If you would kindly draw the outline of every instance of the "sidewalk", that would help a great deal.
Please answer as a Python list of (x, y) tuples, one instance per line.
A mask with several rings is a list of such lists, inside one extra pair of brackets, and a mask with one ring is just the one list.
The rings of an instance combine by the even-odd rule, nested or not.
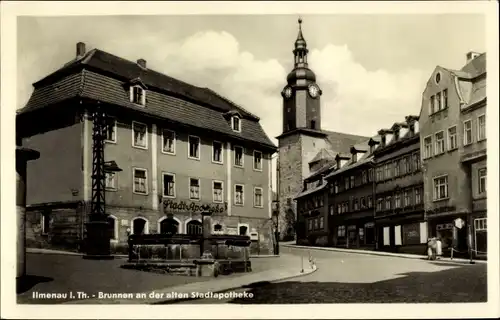
[(304, 260), (304, 269), (301, 273), (301, 263), (297, 256), (285, 254), (272, 260), (276, 262), (276, 266), (269, 270), (258, 272), (253, 272), (242, 275), (235, 274), (231, 276), (221, 276), (202, 282), (195, 282), (183, 285), (175, 286), (148, 292), (144, 292), (147, 298), (137, 298), (134, 292), (134, 298), (128, 299), (102, 298), (94, 297), (90, 299), (70, 301), (65, 304), (167, 304), (174, 303), (186, 300), (192, 300), (192, 293), (219, 293), (234, 290), (238, 290), (256, 283), (280, 281), (305, 275), (315, 272), (317, 270), (316, 266), (310, 266), (308, 262)]
[[(368, 255), (387, 256), (405, 258), (410, 259), (414, 259), (427, 260), (427, 256), (425, 255), (408, 254), (402, 253), (395, 253), (379, 251), (375, 251), (358, 249), (334, 248), (335, 247), (324, 247), (306, 246), (293, 244), (289, 242), (287, 243), (280, 243), (281, 246), (285, 248), (289, 248), (305, 250), (313, 250), (330, 251), (347, 253), (362, 254)], [(469, 263), (469, 259), (456, 258), (442, 257), (438, 260), (434, 260), (433, 262), (439, 262), (464, 263)], [(485, 260), (472, 260), (476, 263), (482, 264), (486, 264), (488, 262)]]

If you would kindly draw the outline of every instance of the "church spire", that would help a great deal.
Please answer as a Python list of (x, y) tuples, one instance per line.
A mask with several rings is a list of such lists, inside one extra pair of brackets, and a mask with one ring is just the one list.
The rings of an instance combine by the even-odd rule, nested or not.
[(299, 26), (299, 30), (297, 38), (295, 42), (295, 48), (293, 51), (295, 58), (295, 67), (307, 67), (307, 52), (308, 54), (307, 44), (303, 36), (302, 29), (302, 20), (300, 17), (298, 20)]

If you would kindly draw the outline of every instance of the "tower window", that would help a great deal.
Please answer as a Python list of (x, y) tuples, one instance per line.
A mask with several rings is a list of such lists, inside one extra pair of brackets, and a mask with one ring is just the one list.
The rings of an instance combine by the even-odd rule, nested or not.
[(312, 129), (316, 129), (316, 124), (315, 120), (311, 120), (310, 124), (311, 128)]

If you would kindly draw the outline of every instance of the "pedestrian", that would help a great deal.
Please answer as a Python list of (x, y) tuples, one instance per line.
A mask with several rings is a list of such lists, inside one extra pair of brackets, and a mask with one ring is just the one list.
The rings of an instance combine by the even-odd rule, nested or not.
[(427, 250), (428, 260), (435, 260), (436, 258), (436, 246), (437, 246), (436, 242), (436, 238), (433, 237), (428, 239), (428, 248)]
[(437, 259), (440, 259), (442, 255), (442, 242), (440, 238), (441, 237), (437, 237), (436, 242), (436, 251)]

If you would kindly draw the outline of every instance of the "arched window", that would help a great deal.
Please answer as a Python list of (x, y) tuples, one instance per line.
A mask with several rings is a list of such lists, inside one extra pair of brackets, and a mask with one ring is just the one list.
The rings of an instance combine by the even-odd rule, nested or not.
[(117, 219), (116, 218), (116, 217), (109, 215), (107, 218), (107, 220), (109, 228), (109, 236), (111, 240), (118, 240)]
[(248, 226), (246, 225), (240, 225), (239, 228), (239, 235), (247, 235), (248, 230)]
[(190, 220), (186, 225), (186, 233), (189, 235), (201, 235), (202, 233), (202, 224), (200, 221), (196, 220)]
[(134, 219), (133, 218), (132, 227), (132, 233), (135, 234), (147, 234), (148, 232), (148, 228), (147, 221), (145, 218), (139, 217)]
[(222, 232), (223, 230), (223, 228), (221, 224), (215, 224), (214, 227), (214, 231), (217, 232)]
[(160, 223), (160, 230), (159, 230), (161, 234), (178, 234), (179, 232), (179, 222), (173, 218), (164, 218)]

